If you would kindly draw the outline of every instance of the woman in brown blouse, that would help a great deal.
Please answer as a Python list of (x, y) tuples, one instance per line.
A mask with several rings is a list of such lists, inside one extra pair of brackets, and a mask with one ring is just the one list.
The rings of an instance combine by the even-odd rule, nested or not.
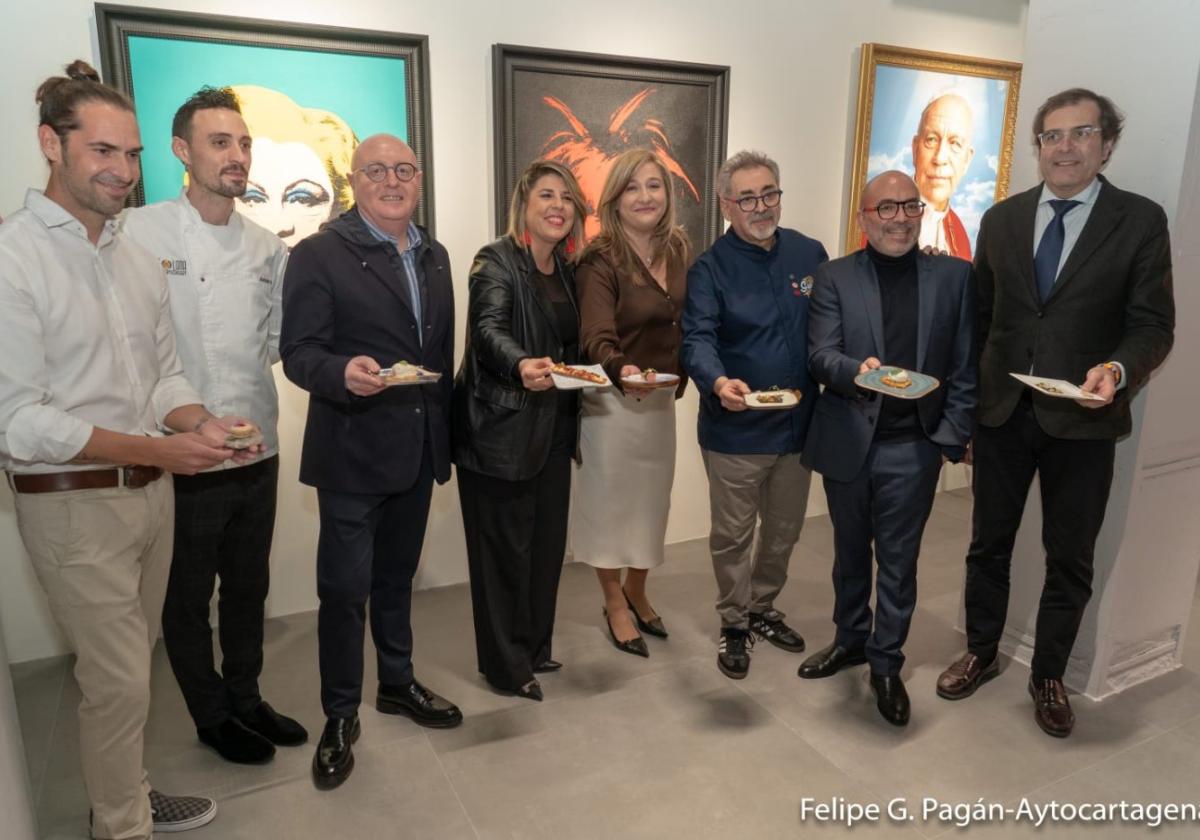
[[(665, 536), (675, 464), (675, 403), (686, 385), (680, 362), (682, 315), (690, 250), (685, 233), (675, 224), (673, 191), (668, 171), (652, 150), (632, 150), (617, 158), (608, 176), (598, 205), (602, 231), (585, 251), (576, 273), (580, 310), (580, 347), (589, 362), (603, 365), (615, 388), (585, 391), (581, 406), (580, 445), (582, 464), (578, 478), (572, 533), (573, 556), (595, 567), (603, 593), (608, 630), (615, 646), (627, 653), (650, 655), (639, 630), (665, 639), (667, 630), (646, 596), (647, 571), (663, 562)], [(679, 377), (674, 388), (654, 380), (665, 373)], [(646, 384), (630, 383), (629, 377), (640, 377)]]

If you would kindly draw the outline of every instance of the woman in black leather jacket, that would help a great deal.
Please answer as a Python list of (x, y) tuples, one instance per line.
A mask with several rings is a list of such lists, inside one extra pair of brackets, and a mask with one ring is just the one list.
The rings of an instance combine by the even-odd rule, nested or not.
[(562, 665), (550, 658), (557, 591), (566, 542), (571, 470), (577, 439), (577, 392), (555, 390), (549, 371), (555, 362), (578, 362), (579, 324), (572, 269), (581, 240), (586, 205), (571, 171), (556, 162), (542, 160), (532, 163), (514, 187), (506, 236), (483, 247), (475, 257), (469, 277), (468, 337), (464, 359), (455, 379), (452, 409), (453, 447), (467, 546), (479, 672), (496, 688), (540, 701), (543, 695), (535, 674), (559, 669)]

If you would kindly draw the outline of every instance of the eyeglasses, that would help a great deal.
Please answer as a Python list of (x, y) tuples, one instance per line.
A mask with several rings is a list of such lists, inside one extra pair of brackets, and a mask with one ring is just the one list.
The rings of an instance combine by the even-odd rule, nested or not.
[(1073, 141), (1077, 143), (1084, 143), (1094, 134), (1103, 131), (1100, 127), (1092, 125), (1075, 126), (1070, 129), (1053, 129), (1042, 132), (1036, 135), (1041, 147), (1055, 146), (1061, 143), (1069, 133)]
[(899, 202), (891, 200), (882, 201), (874, 207), (864, 207), (862, 212), (876, 212), (880, 219), (889, 220), (896, 217), (902, 207), (906, 217), (913, 218), (921, 216), (927, 204), (919, 199), (914, 199), (903, 202)]
[(771, 190), (760, 195), (748, 196), (744, 196), (737, 198), (727, 198), (726, 200), (733, 202), (744, 212), (753, 212), (758, 208), (760, 200), (764, 208), (773, 208), (779, 205), (783, 191), (781, 190)]
[(382, 182), (386, 179), (388, 172), (394, 172), (398, 180), (402, 182), (409, 182), (420, 172), (415, 165), (406, 162), (390, 166), (380, 163), (371, 163), (357, 170), (364, 173), (369, 180), (378, 183)]

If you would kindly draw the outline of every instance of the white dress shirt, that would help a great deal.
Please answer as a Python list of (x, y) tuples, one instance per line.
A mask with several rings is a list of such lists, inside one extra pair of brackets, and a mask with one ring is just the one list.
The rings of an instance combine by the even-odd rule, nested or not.
[(126, 434), (156, 436), (170, 411), (202, 400), (185, 378), (177, 354), (162, 269), (151, 255), (119, 232), (110, 220), (93, 246), (82, 223), (39, 190), (28, 190), (24, 207), (0, 225), (0, 460), (7, 471), (23, 473), (94, 469), (95, 465), (67, 465), (81, 451), (96, 427)]
[[(264, 457), (278, 453), (278, 399), (271, 367), (279, 358), (282, 283), (287, 256), (286, 246), (277, 236), (233, 211), (226, 225), (216, 226), (204, 222), (183, 191), (176, 199), (125, 211), (120, 218), (121, 231), (151, 253), (166, 271), (170, 305), (180, 360), (189, 381), (200, 391), (206, 407), (216, 415), (241, 415), (260, 425), (263, 435)], [(218, 469), (239, 466), (231, 461)]]

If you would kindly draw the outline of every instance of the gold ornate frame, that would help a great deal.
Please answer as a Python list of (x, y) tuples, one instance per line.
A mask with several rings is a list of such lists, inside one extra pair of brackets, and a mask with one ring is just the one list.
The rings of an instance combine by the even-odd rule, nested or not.
[(1018, 63), (871, 43), (864, 43), (862, 47), (850, 195), (848, 203), (844, 252), (849, 253), (857, 249), (862, 235), (857, 219), (856, 204), (866, 181), (875, 93), (876, 67), (883, 65), (957, 75), (969, 75), (1008, 82), (997, 171), (994, 202), (1007, 197), (1016, 130), (1016, 117), (1022, 65)]

